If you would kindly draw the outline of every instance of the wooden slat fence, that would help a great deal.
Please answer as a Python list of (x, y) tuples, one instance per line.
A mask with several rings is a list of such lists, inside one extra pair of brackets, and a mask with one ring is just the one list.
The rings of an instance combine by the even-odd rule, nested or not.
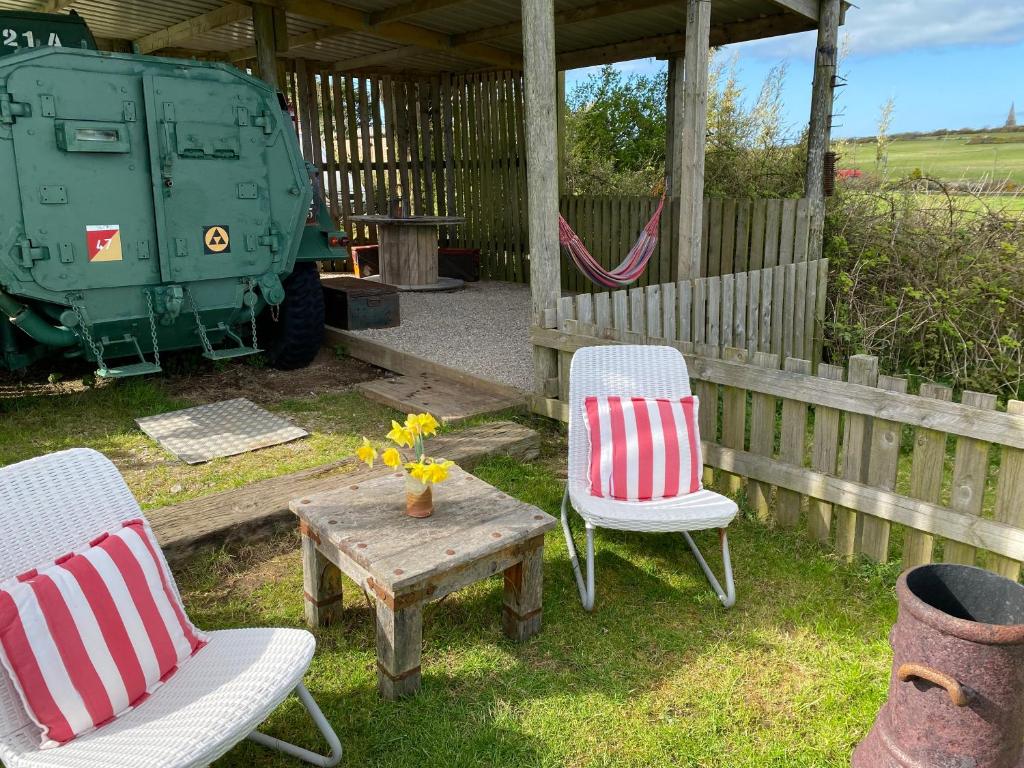
[[(735, 199), (705, 198), (704, 203), (701, 254), (701, 275), (707, 277), (738, 273), (808, 261), (809, 219), (806, 199)], [(656, 209), (658, 198), (647, 196), (590, 196), (573, 195), (561, 197), (560, 211), (603, 267), (612, 268), (620, 263)], [(679, 200), (668, 200), (662, 219), (658, 246), (647, 271), (636, 284), (641, 287), (677, 280), (676, 255), (678, 239)], [(564, 289), (576, 291), (604, 290), (590, 283), (563, 253), (562, 276)]]
[[(881, 562), (900, 557), (904, 567), (935, 561), (975, 564), (1018, 580), (1024, 558), (1024, 401), (1010, 401), (1005, 413), (994, 408), (995, 397), (966, 391), (958, 404), (948, 388), (925, 384), (919, 394), (906, 394), (906, 379), (879, 376), (875, 357), (853, 356), (847, 370), (822, 364), (813, 375), (808, 361), (787, 357), (780, 371), (778, 355), (746, 348), (727, 348), (721, 356), (714, 347), (659, 337), (661, 325), (648, 323), (646, 333), (597, 326), (593, 321), (564, 320), (559, 328), (532, 328), (532, 343), (557, 350), (567, 360), (578, 347), (617, 343), (665, 343), (682, 350), (699, 397), (704, 458), (710, 482), (729, 492), (745, 486), (748, 502), (758, 517), (781, 527), (799, 529), (848, 560), (860, 555)], [(534, 397), (535, 411), (566, 420), (568, 411), (564, 392)]]
[(820, 357), (828, 274), (828, 259), (813, 261), (687, 281), (679, 281), (595, 294), (584, 293), (562, 298), (554, 310), (560, 329), (568, 321), (576, 320), (592, 324), (600, 330), (615, 329), (722, 349), (733, 347), (742, 348), (751, 356), (758, 352), (773, 353), (781, 360), (794, 356), (817, 362)]
[(377, 242), (374, 226), (346, 224), (351, 214), (388, 212), (390, 199), (401, 196), (412, 214), (465, 215), (467, 224), (442, 232), (442, 240), (453, 246), (480, 248), (485, 273), (492, 278), (523, 282), (528, 280), (525, 158), (520, 156), (524, 130), (522, 79), (516, 72), (413, 78), (383, 76), (359, 77), (319, 69), (301, 59), (288, 60), (286, 93), (296, 112), (304, 158), (321, 169), (321, 186), (335, 218), (345, 223), (355, 244)]

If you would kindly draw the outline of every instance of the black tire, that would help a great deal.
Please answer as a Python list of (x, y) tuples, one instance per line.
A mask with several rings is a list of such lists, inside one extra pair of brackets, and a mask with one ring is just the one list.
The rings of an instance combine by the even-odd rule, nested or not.
[(296, 264), (292, 273), (283, 282), (286, 297), (280, 306), (278, 321), (273, 322), (269, 308), (262, 313), (261, 341), (270, 365), (277, 369), (292, 370), (309, 366), (320, 350), (323, 342), (325, 325), (323, 292), (316, 264), (311, 262), (301, 262)]

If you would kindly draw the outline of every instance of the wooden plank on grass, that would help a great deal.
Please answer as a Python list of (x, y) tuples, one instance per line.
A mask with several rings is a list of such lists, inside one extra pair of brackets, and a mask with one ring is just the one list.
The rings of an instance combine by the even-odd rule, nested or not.
[[(795, 466), (804, 466), (804, 459), (808, 408), (806, 402), (788, 399), (783, 399), (779, 455), (779, 460)], [(779, 487), (775, 518), (780, 527), (794, 529), (799, 522), (801, 507), (801, 498), (799, 493)], [(785, 371), (809, 375), (811, 371), (810, 361), (788, 358), (785, 362)]]
[[(874, 487), (886, 490), (895, 490), (901, 443), (902, 423), (877, 419), (873, 423), (870, 453), (867, 475), (867, 482)], [(858, 551), (876, 562), (887, 562), (889, 549), (890, 522), (866, 514), (862, 519)], [(907, 379), (881, 375), (878, 380), (878, 387), (884, 391), (907, 393)]]
[[(871, 443), (872, 418), (863, 415), (847, 413), (845, 419), (842, 478), (853, 482), (864, 482), (866, 478), (868, 455)], [(836, 511), (836, 525), (835, 548), (841, 559), (852, 560), (855, 550), (858, 513), (855, 510), (840, 506)], [(875, 387), (878, 377), (878, 358), (861, 354), (850, 357), (848, 379), (849, 383)]]
[[(1001, 457), (994, 515), (996, 521), (1024, 528), (1024, 450), (1004, 446)], [(990, 552), (986, 566), (993, 571), (1015, 582), (1019, 580), (1022, 563)], [(1024, 401), (1010, 400), (1007, 405), (1007, 413), (1024, 415)]]
[[(950, 503), (951, 508), (959, 512), (976, 516), (981, 513), (989, 463), (989, 443), (961, 436), (957, 438)], [(943, 555), (943, 562), (975, 565), (976, 548), (962, 543), (947, 540)], [(994, 410), (997, 400), (995, 395), (964, 391), (961, 400), (962, 404), (985, 410)]]
[[(909, 496), (935, 504), (940, 503), (947, 438), (945, 433), (918, 426), (915, 430)], [(933, 537), (929, 534), (909, 527), (905, 534), (902, 564), (905, 569), (933, 562)], [(953, 393), (951, 388), (931, 383), (925, 383), (920, 386), (919, 396), (951, 402)]]
[[(811, 461), (811, 469), (830, 475), (835, 475), (837, 470), (840, 418), (841, 414), (840, 410), (816, 405), (814, 413), (814, 428)], [(832, 519), (832, 505), (825, 501), (814, 497), (810, 497), (808, 507), (808, 531), (811, 538), (821, 544), (829, 541)], [(840, 366), (821, 364), (818, 368), (817, 375), (822, 378), (838, 381), (843, 381), (845, 370)]]

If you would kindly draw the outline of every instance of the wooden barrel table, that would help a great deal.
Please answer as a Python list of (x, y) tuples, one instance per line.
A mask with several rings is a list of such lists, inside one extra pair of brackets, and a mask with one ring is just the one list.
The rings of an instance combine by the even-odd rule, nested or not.
[(464, 281), (438, 276), (438, 227), (465, 223), (465, 218), (456, 216), (427, 216), (423, 215), (398, 217), (385, 215), (368, 214), (349, 216), (349, 221), (377, 226), (379, 247), (379, 278), (382, 282), (393, 285), (404, 291), (427, 291), (450, 290), (462, 287)]

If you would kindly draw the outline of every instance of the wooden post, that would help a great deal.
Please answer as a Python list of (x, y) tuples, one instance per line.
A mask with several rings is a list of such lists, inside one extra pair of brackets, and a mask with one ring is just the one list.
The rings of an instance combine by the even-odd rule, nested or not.
[(252, 8), (252, 18), (256, 47), (256, 55), (257, 67), (261, 79), (276, 88), (280, 87), (278, 64), (278, 42), (286, 34), (285, 30), (278, 32), (277, 27), (279, 22), (283, 28), (284, 20), (284, 14), (277, 11), (273, 6), (256, 3)]
[[(558, 178), (557, 159), (557, 116), (555, 38), (553, 0), (522, 0), (524, 55), (525, 109), (531, 293), (532, 297), (532, 321), (534, 325), (544, 325), (545, 310), (554, 310), (560, 294), (561, 285), (558, 231)], [(558, 377), (557, 355), (554, 350), (534, 346), (535, 391), (542, 395), (550, 393), (549, 381)]]
[(418, 604), (392, 609), (382, 598), (376, 600), (376, 629), (378, 690), (383, 699), (392, 700), (415, 693), (420, 689), (421, 679), (420, 667), (422, 643), (422, 606)]
[(567, 107), (566, 102), (566, 71), (558, 71), (557, 76), (556, 88), (557, 108), (557, 139), (559, 196), (566, 194), (566, 141), (565, 128)]
[(505, 570), (504, 575), (504, 589), (502, 622), (504, 634), (513, 640), (522, 641), (540, 632), (542, 617), (543, 565), (544, 540), (542, 535), (536, 539), (532, 548), (528, 549), (520, 562)]
[(840, 21), (840, 0), (820, 0), (820, 4), (808, 139), (805, 192), (809, 207), (810, 223), (808, 259), (820, 258), (823, 246), (823, 232), (825, 213), (824, 188), (824, 157), (829, 148), (837, 54), (838, 29)]
[(678, 134), (681, 155), (679, 168), (680, 210), (677, 261), (677, 280), (695, 279), (700, 276), (700, 252), (704, 182), (708, 65), (711, 7), (711, 0), (687, 0), (687, 20), (685, 42), (682, 106), (683, 110), (681, 130)]
[(343, 592), (341, 574), (338, 568), (320, 552), (317, 546), (317, 535), (301, 524), (301, 548), (303, 568), (304, 594), (304, 614), (308, 626), (314, 628), (331, 624), (340, 619), (343, 611)]
[(665, 185), (666, 195), (672, 198), (679, 197), (680, 191), (681, 173), (680, 168), (682, 156), (677, 137), (683, 125), (684, 60), (681, 56), (668, 59), (666, 118), (666, 154)]

